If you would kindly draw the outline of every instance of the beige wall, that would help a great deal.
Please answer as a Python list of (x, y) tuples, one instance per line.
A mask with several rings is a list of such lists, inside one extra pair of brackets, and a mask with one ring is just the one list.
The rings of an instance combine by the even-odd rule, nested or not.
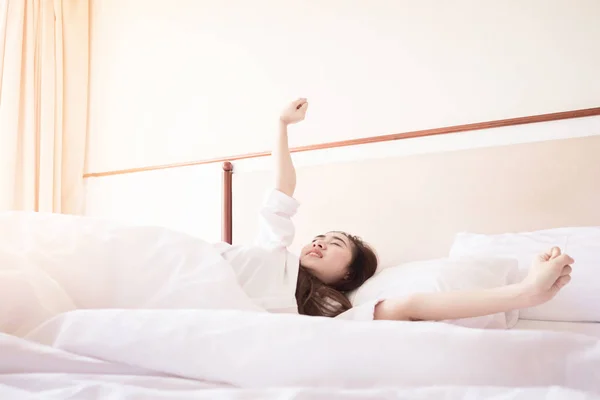
[[(318, 234), (339, 230), (362, 236), (377, 249), (383, 267), (406, 262), (447, 256), (456, 234), (463, 231), (492, 234), (577, 226), (600, 226), (600, 128), (599, 135), (434, 153), (337, 163), (333, 165), (311, 165), (297, 168), (298, 185), (295, 196), (301, 205), (294, 219), (296, 234), (290, 249), (297, 253)], [(263, 170), (235, 173), (233, 183), (233, 242), (237, 244), (251, 243), (258, 231), (258, 215), (264, 195), (271, 182), (271, 175)]]
[[(93, 172), (206, 158), (269, 149), (277, 115), (285, 101), (304, 95), (312, 101), (307, 120), (292, 133), (293, 146), (441, 126), (600, 106), (600, 23), (600, 3), (596, 0), (543, 0), (482, 2), (475, 0), (433, 1), (383, 0), (251, 0), (99, 0), (92, 3), (90, 127), (87, 171)], [(214, 241), (220, 237), (221, 168), (213, 165), (87, 180), (86, 214), (173, 227)], [(321, 151), (294, 155), (298, 166), (417, 154), (600, 134), (599, 118), (415, 139), (335, 150), (326, 156)], [(259, 171), (270, 165), (265, 159), (236, 162), (237, 172)]]
[[(294, 249), (316, 231), (323, 229), (345, 229), (365, 235), (380, 248), (390, 247), (386, 229), (379, 233), (380, 224), (371, 224), (370, 214), (341, 218), (322, 205), (332, 199), (340, 204), (349, 188), (348, 179), (371, 185), (364, 195), (339, 208), (352, 211), (363, 203), (375, 201), (384, 210), (383, 219), (406, 220), (401, 224), (403, 235), (409, 237), (412, 230), (430, 233), (431, 247), (426, 240), (412, 248), (412, 256), (425, 257), (425, 250), (431, 250), (430, 256), (446, 251), (453, 229), (489, 229), (491, 225), (463, 224), (473, 220), (471, 206), (474, 198), (464, 192), (456, 199), (457, 192), (447, 183), (478, 179), (481, 187), (503, 178), (505, 184), (492, 190), (504, 193), (493, 202), (484, 202), (491, 221), (498, 222), (494, 208), (508, 198), (520, 197), (525, 187), (533, 198), (548, 192), (545, 184), (558, 184), (555, 175), (571, 190), (575, 190), (574, 206), (556, 210), (552, 220), (541, 217), (536, 225), (529, 223), (536, 213), (524, 218), (535, 204), (528, 203), (526, 208), (513, 208), (518, 216), (501, 221), (493, 229), (540, 229), (540, 221), (557, 225), (581, 222), (597, 202), (598, 160), (595, 152), (600, 144), (600, 116), (509, 127), (333, 149), (326, 154), (322, 151), (293, 154), (294, 162), (298, 170), (297, 198), (303, 203), (296, 221), (298, 234)], [(209, 164), (189, 167), (87, 179), (86, 215), (114, 218), (133, 223), (160, 225), (184, 231), (210, 241), (220, 241), (221, 232), (222, 172), (220, 164)], [(234, 162), (234, 240), (238, 243), (247, 242), (255, 232), (259, 205), (266, 191), (272, 187), (271, 158), (259, 158)], [(456, 207), (458, 220), (451, 218), (442, 225), (431, 223), (428, 207), (434, 212), (437, 205)], [(521, 164), (527, 164), (529, 181), (509, 183)], [(549, 149), (553, 158), (546, 159), (547, 153), (534, 153), (527, 159), (529, 149)], [(451, 163), (471, 163), (475, 168), (452, 169)], [(469, 154), (488, 160), (486, 164), (469, 159)], [(401, 182), (402, 190), (394, 191), (395, 186), (388, 183)], [(424, 238), (413, 237), (403, 243), (413, 243)], [(387, 260), (397, 261), (395, 253), (386, 255)], [(566, 142), (568, 157), (560, 155)], [(537, 176), (541, 184), (528, 185)], [(552, 197), (558, 207), (564, 199)], [(516, 157), (520, 160), (519, 165), (511, 165)], [(477, 197), (491, 193), (478, 191)], [(461, 200), (469, 206), (460, 209)], [(392, 197), (384, 193), (390, 190), (395, 193)], [(591, 166), (577, 169), (589, 161)], [(444, 203), (447, 198), (455, 198), (452, 202)], [(464, 189), (465, 183), (457, 185)]]
[(109, 170), (268, 149), (275, 118), (283, 102), (301, 95), (311, 99), (311, 108), (302, 135), (293, 138), (294, 145), (589, 107), (600, 106), (600, 45), (600, 3), (596, 0), (512, 0), (489, 2), (474, 0), (435, 1), (264, 0), (105, 0), (95, 1), (92, 13), (92, 45), (89, 171)]

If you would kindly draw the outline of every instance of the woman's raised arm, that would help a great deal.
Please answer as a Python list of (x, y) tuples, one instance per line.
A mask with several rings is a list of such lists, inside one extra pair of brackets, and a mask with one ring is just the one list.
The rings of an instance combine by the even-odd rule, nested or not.
[(289, 104), (282, 112), (279, 121), (278, 135), (275, 146), (273, 150), (273, 157), (275, 164), (275, 188), (288, 196), (292, 197), (296, 187), (296, 172), (291, 158), (288, 141), (288, 125), (293, 124), (304, 120), (308, 106), (307, 99), (301, 98)]

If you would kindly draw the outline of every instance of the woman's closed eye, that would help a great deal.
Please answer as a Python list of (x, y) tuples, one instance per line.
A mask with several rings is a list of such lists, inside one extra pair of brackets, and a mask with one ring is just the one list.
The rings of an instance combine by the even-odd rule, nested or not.
[[(348, 247), (348, 244), (341, 238), (336, 236), (332, 236), (327, 243), (329, 245), (334, 245), (339, 247), (342, 248)], [(321, 235), (317, 236), (313, 239), (312, 244), (313, 244), (318, 241), (327, 239), (325, 235)]]
[[(342, 247), (342, 244), (336, 241), (334, 241), (329, 243), (330, 245), (334, 245), (340, 247)], [(316, 239), (312, 241), (313, 244), (318, 241)]]

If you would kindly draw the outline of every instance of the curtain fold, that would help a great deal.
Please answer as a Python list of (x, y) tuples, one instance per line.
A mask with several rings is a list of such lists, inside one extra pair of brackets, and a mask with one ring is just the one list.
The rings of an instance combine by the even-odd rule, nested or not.
[(0, 210), (19, 210), (79, 214), (83, 213), (84, 189), (83, 177), (87, 137), (89, 74), (89, 0), (0, 0)]

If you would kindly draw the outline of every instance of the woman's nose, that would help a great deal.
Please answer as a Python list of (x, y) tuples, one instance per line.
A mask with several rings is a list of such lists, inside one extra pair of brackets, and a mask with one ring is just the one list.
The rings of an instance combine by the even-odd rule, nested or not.
[(326, 249), (326, 245), (325, 243), (320, 241), (317, 241), (313, 243), (313, 247), (319, 247), (321, 249)]

